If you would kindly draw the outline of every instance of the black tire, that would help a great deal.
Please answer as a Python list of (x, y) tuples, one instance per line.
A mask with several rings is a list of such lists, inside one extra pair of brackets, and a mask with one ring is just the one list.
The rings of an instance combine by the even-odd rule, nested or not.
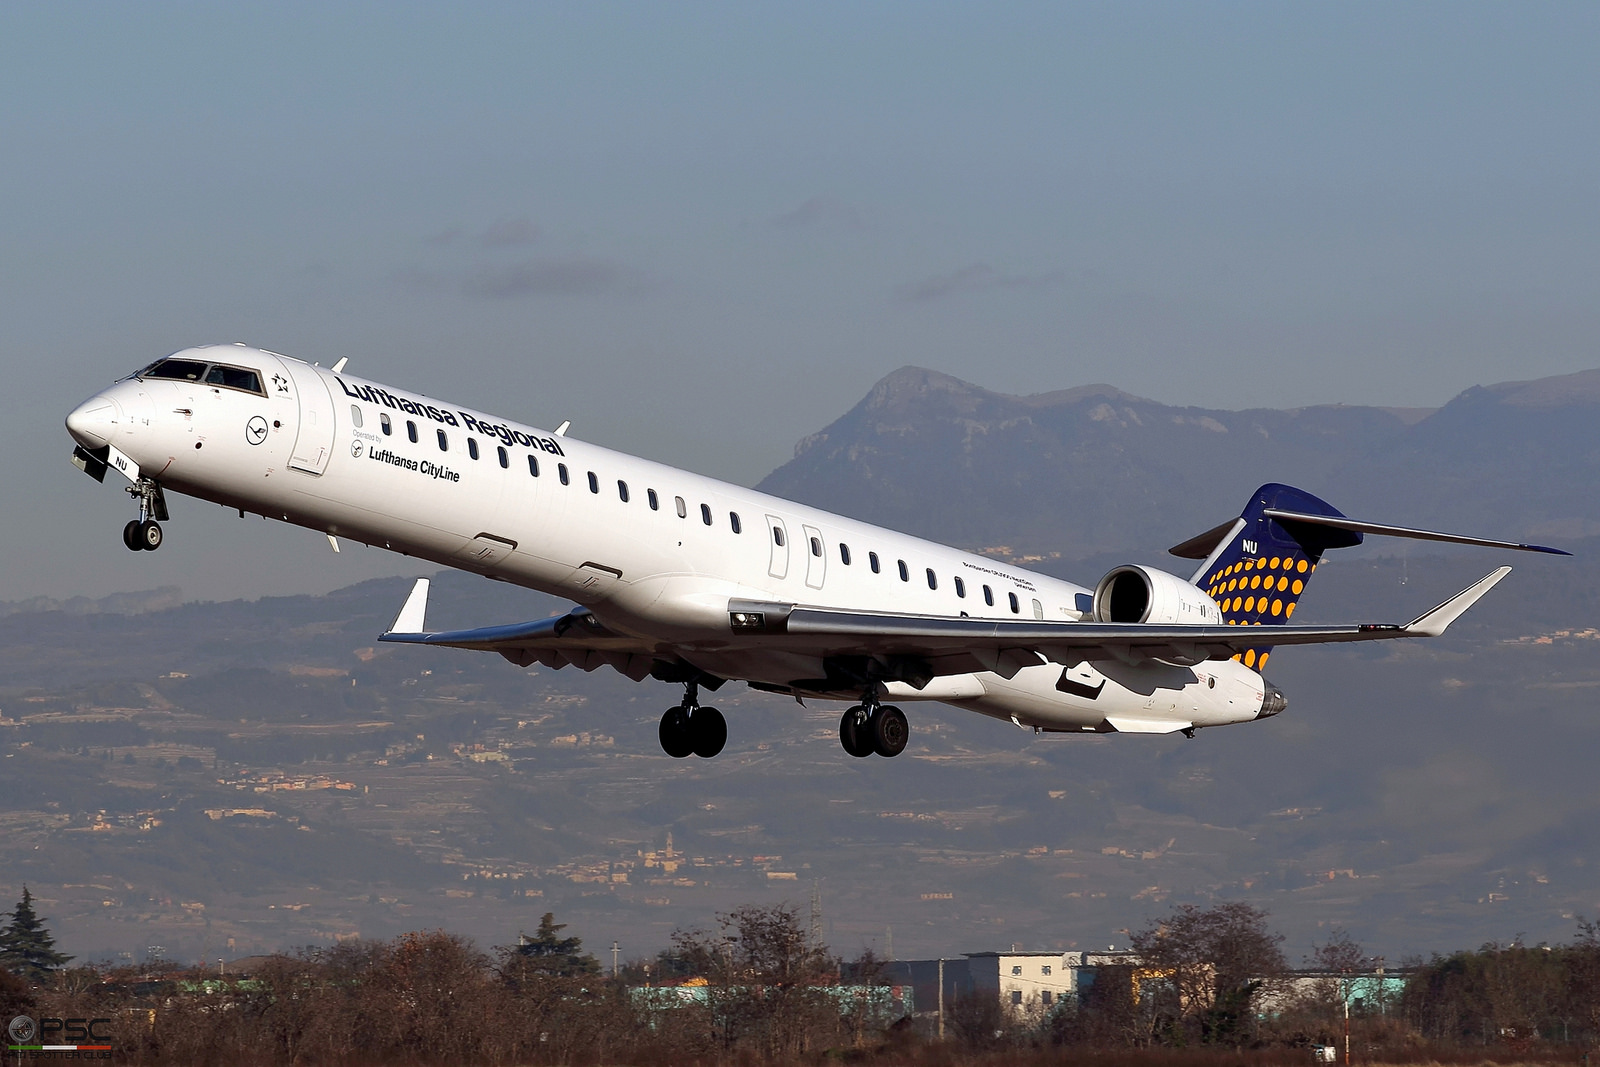
[(658, 736), (663, 752), (674, 758), (685, 758), (693, 752), (687, 712), (681, 706), (675, 706), (668, 709), (661, 718)]
[(692, 749), (695, 755), (702, 758), (712, 758), (721, 752), (727, 739), (727, 727), (725, 718), (717, 709), (710, 707), (701, 707), (694, 710), (688, 721), (688, 731), (692, 744)]
[(139, 547), (143, 549), (153, 551), (159, 548), (163, 539), (163, 532), (159, 524), (154, 520), (147, 520), (139, 525)]
[(909, 739), (909, 726), (904, 713), (897, 707), (885, 705), (877, 708), (869, 721), (868, 730), (873, 750), (883, 757), (894, 757), (903, 751)]
[(123, 542), (128, 549), (136, 551), (141, 550), (142, 546), (140, 542), (140, 521), (131, 519), (123, 528)]
[(847, 710), (841, 718), (840, 731), (841, 745), (848, 754), (854, 757), (863, 758), (872, 754), (873, 746), (866, 716), (862, 707), (858, 705)]

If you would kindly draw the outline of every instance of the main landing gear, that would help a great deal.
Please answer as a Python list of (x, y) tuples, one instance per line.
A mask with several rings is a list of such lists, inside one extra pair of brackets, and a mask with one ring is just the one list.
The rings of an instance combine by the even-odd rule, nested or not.
[(853, 706), (843, 714), (840, 726), (840, 739), (842, 747), (851, 756), (863, 758), (876, 753), (885, 757), (893, 757), (903, 751), (909, 739), (909, 727), (905, 715), (898, 707), (878, 704), (874, 694), (869, 692), (861, 705)]
[(131, 550), (155, 550), (161, 546), (163, 539), (163, 531), (157, 520), (166, 520), (168, 516), (164, 498), (160, 486), (151, 479), (143, 478), (125, 490), (139, 503), (139, 518), (128, 522), (123, 529), (123, 539), (125, 546)]
[(698, 706), (698, 685), (691, 680), (687, 685), (682, 703), (667, 710), (660, 721), (659, 740), (665, 753), (675, 758), (684, 758), (692, 754), (704, 758), (714, 757), (723, 749), (728, 734), (724, 716), (715, 708)]

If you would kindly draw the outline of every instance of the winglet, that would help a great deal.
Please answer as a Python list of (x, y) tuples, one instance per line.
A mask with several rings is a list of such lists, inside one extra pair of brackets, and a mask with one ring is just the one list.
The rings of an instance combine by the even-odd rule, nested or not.
[(389, 633), (413, 634), (425, 632), (425, 617), (430, 583), (428, 578), (418, 578), (405, 603), (390, 629)]
[(1511, 568), (1507, 566), (1494, 571), (1440, 605), (1422, 615), (1404, 628), (1405, 634), (1428, 637), (1440, 636), (1461, 615), (1510, 572)]

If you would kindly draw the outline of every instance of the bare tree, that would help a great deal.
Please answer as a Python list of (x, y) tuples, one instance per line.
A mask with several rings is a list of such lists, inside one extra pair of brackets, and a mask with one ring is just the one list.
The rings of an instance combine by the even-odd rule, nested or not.
[(795, 907), (785, 904), (743, 906), (718, 917), (718, 930), (677, 931), (673, 936), (675, 954), (708, 982), (711, 1022), (726, 1048), (743, 1045), (766, 1057), (791, 1057), (808, 1051), (819, 1041), (835, 1036), (840, 1024), (838, 1005), (819, 985), (836, 979), (840, 966), (823, 945), (813, 943)]
[(1141, 958), (1144, 980), (1165, 980), (1175, 996), (1176, 1023), (1192, 1036), (1210, 1044), (1238, 1044), (1254, 1033), (1256, 1022), (1253, 1000), (1265, 982), (1279, 977), (1287, 968), (1281, 949), (1282, 936), (1267, 929), (1267, 912), (1243, 902), (1231, 902), (1204, 909), (1196, 905), (1181, 905), (1167, 918), (1156, 921), (1132, 934), (1132, 946)]

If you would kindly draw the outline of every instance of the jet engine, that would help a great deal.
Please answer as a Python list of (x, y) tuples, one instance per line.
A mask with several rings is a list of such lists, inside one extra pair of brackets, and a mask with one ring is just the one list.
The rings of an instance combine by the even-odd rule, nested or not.
[(1097, 622), (1193, 625), (1221, 625), (1224, 621), (1220, 608), (1206, 593), (1189, 582), (1158, 569), (1136, 565), (1124, 565), (1112, 569), (1100, 580), (1093, 597), (1093, 615)]

